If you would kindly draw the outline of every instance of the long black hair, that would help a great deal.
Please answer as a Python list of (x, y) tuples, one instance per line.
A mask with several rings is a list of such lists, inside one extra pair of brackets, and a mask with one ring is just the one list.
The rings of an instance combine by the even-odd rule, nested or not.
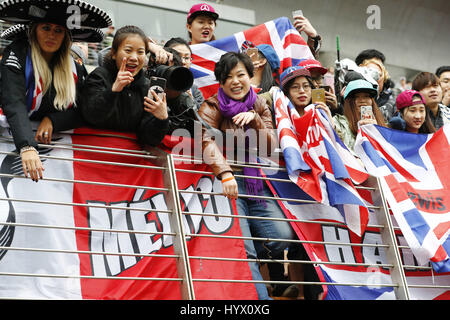
[[(420, 127), (418, 132), (424, 134), (429, 134), (434, 133), (437, 131), (431, 120), (428, 108), (425, 107), (425, 120), (421, 127)], [(408, 107), (401, 109), (399, 112), (401, 116), (402, 120), (404, 117), (404, 113), (410, 108)], [(405, 130), (406, 132), (406, 127)]]
[(276, 79), (279, 79), (280, 75), (279, 74), (279, 69), (275, 70), (273, 70), (270, 64), (267, 59), (261, 51), (258, 51), (259, 57), (261, 60), (262, 58), (266, 59), (266, 63), (263, 70), (261, 80), (261, 82), (259, 86), (262, 90), (261, 92), (267, 92), (274, 86), (279, 86)]

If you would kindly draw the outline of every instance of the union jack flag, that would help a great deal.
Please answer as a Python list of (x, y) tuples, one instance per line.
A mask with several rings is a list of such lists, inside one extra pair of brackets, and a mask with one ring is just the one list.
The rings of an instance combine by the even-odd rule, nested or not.
[(450, 213), (449, 209), (450, 175), (450, 156), (449, 152), (450, 126), (446, 125), (434, 134), (415, 134), (372, 125), (361, 127), (356, 141), (355, 151), (361, 158), (370, 174), (380, 178), (385, 196), (397, 223), (419, 264), (424, 265), (431, 261), (434, 270), (438, 272), (450, 272)]
[(305, 109), (305, 114), (301, 117), (290, 101), (280, 90), (274, 92), (274, 107), (276, 114), (277, 132), (290, 180), (315, 200), (321, 203), (333, 206), (339, 210), (350, 230), (361, 237), (368, 223), (368, 202), (363, 199), (354, 185), (362, 183), (369, 177), (362, 165), (356, 158), (345, 146), (334, 131), (326, 115), (321, 113), (312, 104)]
[(228, 37), (202, 44), (191, 45), (193, 62), (192, 63), (191, 70), (194, 75), (195, 83), (203, 93), (205, 99), (217, 93), (219, 85), (215, 78), (214, 73), (215, 62), (219, 61), (221, 56), (227, 52), (239, 52), (243, 43), (248, 40), (256, 46), (262, 44), (269, 44), (274, 48), (280, 60), (280, 75), (287, 67), (297, 65), (303, 59), (312, 59), (314, 58), (307, 44), (295, 28), (287, 17), (282, 17), (251, 28)]

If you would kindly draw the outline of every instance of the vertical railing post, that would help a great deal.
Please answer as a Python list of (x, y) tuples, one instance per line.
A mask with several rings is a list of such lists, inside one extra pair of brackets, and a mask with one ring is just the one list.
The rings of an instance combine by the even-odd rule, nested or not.
[[(380, 207), (381, 209), (377, 211), (377, 216), (380, 224), (385, 225), (381, 230), (381, 236), (383, 243), (390, 246), (386, 251), (386, 257), (389, 263), (393, 265), (390, 271), (392, 282), (397, 285), (394, 289), (397, 300), (410, 300), (410, 296), (403, 265), (401, 260), (400, 253), (397, 243), (393, 224), (390, 215), (387, 202), (384, 193), (382, 184), (379, 178), (371, 178), (372, 181), (371, 184), (378, 189), (377, 197), (374, 197), (374, 205)], [(372, 179), (377, 179), (374, 182)]]
[(178, 277), (182, 278), (183, 280), (181, 284), (181, 296), (183, 300), (195, 300), (195, 296), (188, 252), (187, 245), (185, 238), (185, 234), (181, 204), (179, 191), (176, 176), (174, 160), (172, 155), (155, 148), (151, 148), (151, 153), (158, 155), (161, 162), (159, 165), (167, 168), (163, 172), (163, 178), (164, 186), (168, 189), (167, 198), (167, 208), (172, 211), (169, 218), (172, 231), (175, 234), (173, 243), (174, 253), (179, 256), (176, 263), (177, 267)]

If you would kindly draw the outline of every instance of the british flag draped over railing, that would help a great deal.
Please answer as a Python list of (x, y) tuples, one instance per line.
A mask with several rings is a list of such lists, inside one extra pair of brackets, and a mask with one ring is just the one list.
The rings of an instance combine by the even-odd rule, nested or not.
[(195, 83), (203, 93), (205, 99), (217, 93), (219, 85), (215, 78), (214, 73), (215, 62), (219, 61), (221, 56), (227, 52), (239, 52), (242, 45), (245, 41), (251, 41), (254, 45), (267, 44), (271, 45), (275, 50), (281, 62), (280, 69), (280, 73), (289, 66), (297, 65), (301, 59), (309, 59), (314, 58), (307, 44), (295, 28), (287, 17), (282, 17), (251, 28), (228, 37), (202, 44), (192, 45), (193, 59), (191, 70), (194, 73)]
[(364, 168), (345, 146), (336, 134), (326, 116), (320, 112), (312, 104), (305, 109), (305, 114), (301, 117), (293, 105), (280, 89), (274, 92), (274, 107), (276, 114), (276, 119), (278, 136), (290, 179), (305, 192), (318, 202), (336, 207), (343, 216), (349, 229), (359, 236), (363, 234), (368, 222), (368, 210), (366, 201), (360, 195), (354, 185), (362, 183), (369, 177)]
[(388, 203), (400, 228), (420, 265), (427, 264), (430, 260), (435, 272), (450, 272), (450, 213), (449, 209), (450, 175), (450, 156), (449, 151), (450, 125), (446, 125), (434, 134), (416, 134), (370, 125), (361, 128), (356, 140), (355, 151), (361, 158), (370, 174), (379, 177)]

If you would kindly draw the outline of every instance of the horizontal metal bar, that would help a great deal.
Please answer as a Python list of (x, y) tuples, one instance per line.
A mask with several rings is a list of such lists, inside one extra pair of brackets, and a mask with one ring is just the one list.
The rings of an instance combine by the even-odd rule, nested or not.
[[(113, 187), (119, 187), (128, 188), (149, 190), (158, 191), (168, 191), (168, 189), (166, 188), (162, 188), (152, 187), (137, 185), (117, 184), (115, 183), (106, 183), (93, 181), (79, 180), (65, 179), (51, 178), (45, 177), (40, 181), (60, 182), (69, 183), (76, 184), (74, 183), (84, 184), (104, 186)], [(22, 175), (16, 175), (10, 174), (0, 173), (0, 177), (11, 178), (29, 179)]]
[(27, 203), (42, 204), (57, 205), (79, 207), (99, 208), (110, 209), (125, 210), (129, 210), (147, 212), (155, 212), (168, 213), (172, 213), (172, 211), (168, 210), (149, 209), (145, 208), (120, 207), (108, 205), (102, 205), (90, 204), (78, 203), (62, 202), (50, 201), (36, 200), (24, 199), (8, 198), (0, 197), (0, 201), (24, 202)]
[(393, 268), (393, 264), (380, 264), (358, 263), (353, 263), (326, 261), (321, 261), (299, 260), (291, 260), (269, 259), (255, 259), (233, 258), (210, 257), (198, 256), (190, 256), (189, 259), (206, 260), (220, 261), (229, 262), (233, 261), (236, 262), (247, 262), (270, 263), (279, 263), (283, 264), (287, 263), (298, 264), (328, 265), (350, 266), (355, 267), (370, 267), (389, 268)]
[[(97, 160), (93, 160), (74, 158), (56, 157), (54, 156), (40, 155), (40, 158), (44, 159), (61, 160), (63, 161), (80, 162), (97, 164), (108, 165), (137, 168), (149, 169), (160, 170), (165, 170), (168, 168), (157, 166), (140, 165), (134, 164), (130, 164), (118, 162), (103, 161)], [(14, 152), (10, 152), (0, 151), (0, 154), (15, 156), (16, 156), (17, 158), (18, 154)]]
[(450, 285), (416, 285), (412, 284), (407, 286), (410, 288), (421, 288), (438, 289), (450, 289)]
[(395, 284), (385, 284), (381, 283), (376, 285), (364, 283), (346, 283), (324, 282), (318, 282), (296, 281), (277, 281), (255, 280), (246, 280), (224, 279), (198, 279), (194, 278), (193, 281), (200, 282), (214, 282), (237, 283), (251, 283), (274, 284), (288, 284), (311, 285), (322, 285), (345, 286), (357, 286), (362, 287), (360, 286), (373, 287), (392, 287), (394, 288), (399, 286)]
[(136, 234), (160, 235), (175, 236), (175, 233), (171, 233), (155, 231), (154, 232), (148, 231), (129, 230), (107, 229), (96, 228), (84, 227), (68, 227), (62, 226), (46, 225), (30, 224), (20, 223), (4, 222), (0, 222), (0, 225), (5, 225), (19, 227), (42, 228), (59, 230), (78, 231), (101, 232), (117, 233)]
[[(281, 201), (294, 202), (312, 204), (320, 204), (319, 202), (311, 200), (296, 199), (277, 197), (260, 196), (254, 195), (244, 195), (238, 194), (239, 199), (240, 198), (262, 199), (269, 200), (276, 200)], [(180, 190), (180, 193), (201, 194), (215, 195), (219, 196), (223, 195), (223, 193), (213, 192), (209, 192), (193, 190)], [(367, 206), (367, 208), (372, 209), (380, 209), (380, 207), (374, 206)]]
[[(239, 199), (240, 198), (248, 198), (272, 200), (276, 200), (294, 202), (305, 203), (314, 204), (318, 204), (318, 202), (309, 200), (293, 199), (286, 198), (272, 197), (248, 195), (242, 195), (238, 194)], [(223, 193), (214, 192), (210, 192), (191, 190), (180, 190), (179, 189), (180, 193), (201, 194), (223, 196)]]
[(278, 242), (301, 243), (315, 244), (326, 245), (335, 245), (361, 247), (371, 247), (386, 248), (390, 247), (387, 245), (379, 244), (347, 243), (343, 242), (343, 243), (336, 242), (316, 241), (294, 240), (287, 239), (265, 238), (252, 237), (230, 236), (219, 235), (207, 234), (192, 234), (188, 233), (190, 234), (185, 234), (185, 236), (194, 237), (216, 238), (227, 239), (235, 239), (250, 240), (268, 242), (272, 241), (273, 242)]
[(50, 144), (39, 144), (38, 147), (57, 149), (63, 150), (78, 151), (90, 153), (106, 154), (111, 155), (117, 155), (133, 157), (151, 160), (159, 159), (159, 157), (155, 156), (148, 155), (142, 154), (138, 154), (130, 152), (123, 152), (108, 150), (95, 150), (96, 146), (91, 146), (87, 148), (68, 147), (60, 146)]
[[(346, 223), (326, 221), (314, 220), (315, 221), (298, 219), (280, 218), (264, 217), (241, 215), (218, 214), (214, 213), (206, 213), (192, 212), (182, 211), (183, 214), (188, 215), (196, 215), (212, 217), (219, 217), (244, 219), (255, 220), (279, 221), (304, 223), (317, 224), (333, 226), (346, 226)], [(366, 228), (384, 228), (384, 225), (367, 225)]]
[(75, 275), (60, 275), (40, 274), (20, 273), (16, 273), (0, 272), (0, 276), (5, 276), (28, 277), (33, 277), (54, 278), (77, 279), (90, 279), (113, 280), (129, 280), (152, 281), (183, 281), (183, 278), (161, 278), (153, 277), (155, 278), (149, 277), (132, 277), (116, 276), (118, 277), (110, 276), (97, 276)]
[(0, 246), (0, 250), (26, 251), (35, 252), (59, 253), (72, 254), (83, 254), (92, 255), (115, 256), (122, 256), (141, 257), (146, 258), (144, 257), (161, 258), (179, 258), (179, 255), (170, 255), (154, 254), (132, 253), (126, 253), (106, 252), (86, 251), (74, 250), (54, 249), (32, 248), (14, 247)]
[(428, 270), (432, 270), (432, 267), (430, 266), (419, 266), (407, 265), (403, 265), (403, 268), (408, 269), (417, 269)]

